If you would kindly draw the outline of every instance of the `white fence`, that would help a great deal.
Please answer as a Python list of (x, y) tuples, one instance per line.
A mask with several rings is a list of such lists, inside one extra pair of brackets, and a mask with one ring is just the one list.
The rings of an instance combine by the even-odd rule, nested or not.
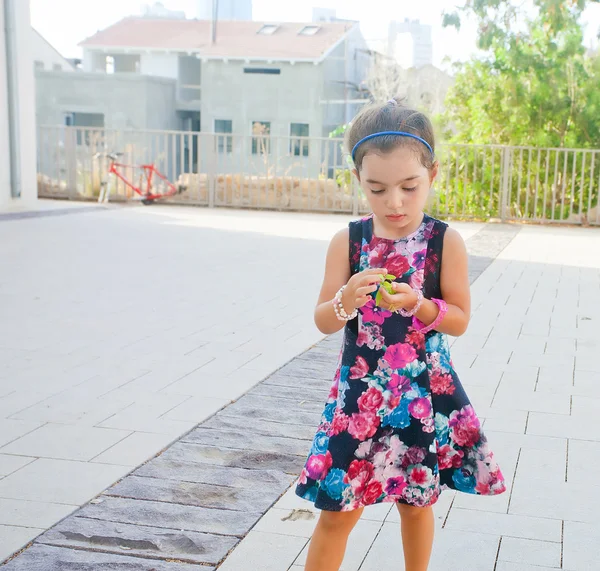
[[(139, 177), (138, 164), (153, 164), (171, 181), (186, 188), (184, 192), (167, 200), (171, 202), (213, 206), (350, 213), (357, 214), (368, 212), (368, 205), (349, 169), (340, 139), (297, 137), (252, 136), (174, 131), (118, 130), (44, 126), (38, 128), (38, 191), (40, 196), (85, 199), (97, 198), (103, 183), (107, 180), (107, 162), (103, 157), (110, 152), (123, 152), (120, 161), (132, 166), (122, 169), (123, 176), (136, 185)], [(515, 147), (488, 145), (443, 145), (439, 148), (440, 170), (429, 210), (435, 215), (448, 218), (481, 219), (497, 218), (507, 220), (600, 225), (598, 202), (600, 183), (600, 150)], [(121, 181), (116, 181), (110, 200), (127, 200), (135, 197), (135, 193)]]

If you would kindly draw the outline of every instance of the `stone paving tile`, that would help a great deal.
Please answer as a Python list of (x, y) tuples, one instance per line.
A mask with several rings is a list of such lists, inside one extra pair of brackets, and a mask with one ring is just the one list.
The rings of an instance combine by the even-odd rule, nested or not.
[(168, 529), (183, 530), (234, 536), (243, 536), (256, 522), (261, 514), (257, 512), (243, 512), (181, 505), (162, 502), (109, 497), (103, 497), (101, 503), (89, 504), (76, 513), (78, 517), (144, 526), (157, 527)]
[(265, 511), (274, 503), (270, 497), (278, 491), (268, 488), (264, 488), (265, 494), (260, 493), (254, 488), (236, 488), (228, 486), (207, 484), (132, 476), (124, 479), (104, 493), (108, 496), (157, 501), (175, 504), (239, 511)]
[[(45, 530), (42, 528), (34, 528), (18, 526), (14, 526), (0, 525), (0, 563), (34, 539)], [(6, 568), (2, 567), (3, 571)]]
[(291, 483), (295, 479), (294, 475), (286, 474), (278, 470), (270, 470), (255, 468), (251, 470), (244, 468), (229, 467), (226, 471), (220, 466), (195, 463), (196, 462), (172, 460), (162, 455), (134, 471), (132, 475), (151, 478), (166, 479), (226, 486), (237, 488), (251, 488), (255, 486), (263, 489), (273, 487), (283, 492)]
[(172, 562), (159, 561), (137, 557), (82, 551), (66, 548), (36, 544), (4, 566), (2, 571), (60, 571), (70, 569), (82, 571), (214, 571), (215, 567)]
[(297, 475), (301, 471), (305, 458), (289, 454), (258, 451), (243, 451), (231, 449), (221, 449), (208, 445), (201, 445), (182, 442), (178, 442), (164, 452), (165, 459), (177, 461), (190, 461), (228, 468), (240, 468), (270, 470), (280, 470), (289, 474)]
[(501, 543), (498, 555), (498, 560), (529, 565), (546, 566), (552, 568), (557, 568), (561, 567), (561, 559), (562, 551), (560, 542), (549, 542), (539, 541), (509, 537), (503, 537)]
[[(305, 425), (274, 422), (270, 420), (258, 419), (244, 419), (244, 432), (261, 435), (270, 436), (275, 434), (281, 437), (294, 438), (312, 441), (315, 431), (314, 425)], [(224, 430), (229, 431), (234, 430), (239, 430), (239, 421), (235, 416), (230, 417), (222, 415), (218, 415), (211, 418), (201, 425), (202, 429)]]
[(250, 433), (244, 433), (222, 430), (217, 431), (203, 428), (198, 428), (189, 433), (181, 439), (181, 442), (217, 447), (226, 449), (249, 450), (297, 455), (305, 459), (308, 450), (312, 441), (274, 436), (257, 435)]
[(64, 521), (38, 538), (37, 543), (101, 552), (155, 559), (157, 558), (172, 559), (187, 563), (217, 564), (237, 542), (237, 538), (189, 531), (171, 530), (75, 517)]

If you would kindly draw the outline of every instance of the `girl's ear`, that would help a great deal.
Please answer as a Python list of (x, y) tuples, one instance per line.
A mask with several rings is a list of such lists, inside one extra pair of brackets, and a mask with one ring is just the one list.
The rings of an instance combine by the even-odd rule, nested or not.
[(437, 176), (439, 171), (439, 163), (437, 160), (433, 165), (431, 170), (430, 173), (430, 184), (434, 184), (433, 183)]
[(357, 179), (360, 184), (360, 174), (358, 170), (359, 169), (354, 168), (352, 171), (352, 172)]

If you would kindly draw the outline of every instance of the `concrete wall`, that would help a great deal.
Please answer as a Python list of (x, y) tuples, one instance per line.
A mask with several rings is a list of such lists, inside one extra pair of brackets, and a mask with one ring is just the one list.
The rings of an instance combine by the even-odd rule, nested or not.
[[(37, 201), (36, 166), (36, 142), (33, 62), (31, 44), (31, 30), (29, 4), (28, 0), (11, 0), (12, 21), (4, 21), (5, 5), (9, 0), (0, 0), (0, 87), (0, 208), (17, 203), (29, 207)], [(9, 116), (9, 90), (8, 73), (11, 73), (12, 87), (15, 104), (12, 116)], [(14, 31), (12, 46), (12, 60), (8, 61), (6, 29)], [(11, 122), (14, 135), (12, 142), (13, 162), (15, 169), (11, 174), (11, 140), (9, 135)], [(18, 198), (11, 196), (11, 179), (13, 187)]]
[(111, 129), (173, 129), (177, 127), (177, 118), (175, 108), (175, 81), (166, 79), (147, 77), (136, 74), (103, 74), (83, 73), (71, 74), (56, 72), (37, 72), (36, 77), (37, 125), (64, 125), (66, 113), (78, 113), (103, 114), (105, 127)]
[(150, 54), (141, 54), (140, 74), (145, 75), (174, 79), (178, 79), (179, 65), (179, 58), (177, 54), (172, 54), (150, 53)]

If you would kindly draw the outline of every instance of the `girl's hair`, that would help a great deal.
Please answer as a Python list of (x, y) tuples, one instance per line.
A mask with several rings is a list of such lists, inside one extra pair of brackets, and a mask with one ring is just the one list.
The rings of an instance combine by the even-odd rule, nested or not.
[[(395, 98), (384, 104), (372, 104), (362, 109), (353, 120), (346, 134), (346, 146), (349, 153), (360, 140), (369, 135), (385, 131), (402, 131), (411, 133), (427, 141), (435, 152), (435, 142), (432, 124), (428, 118), (422, 113), (404, 106)], [(435, 159), (430, 150), (421, 142), (410, 137), (398, 135), (383, 135), (361, 143), (356, 151), (354, 163), (356, 169), (360, 171), (365, 155), (370, 152), (387, 153), (400, 146), (406, 146), (412, 148), (418, 154), (421, 164), (428, 169), (432, 169)]]

